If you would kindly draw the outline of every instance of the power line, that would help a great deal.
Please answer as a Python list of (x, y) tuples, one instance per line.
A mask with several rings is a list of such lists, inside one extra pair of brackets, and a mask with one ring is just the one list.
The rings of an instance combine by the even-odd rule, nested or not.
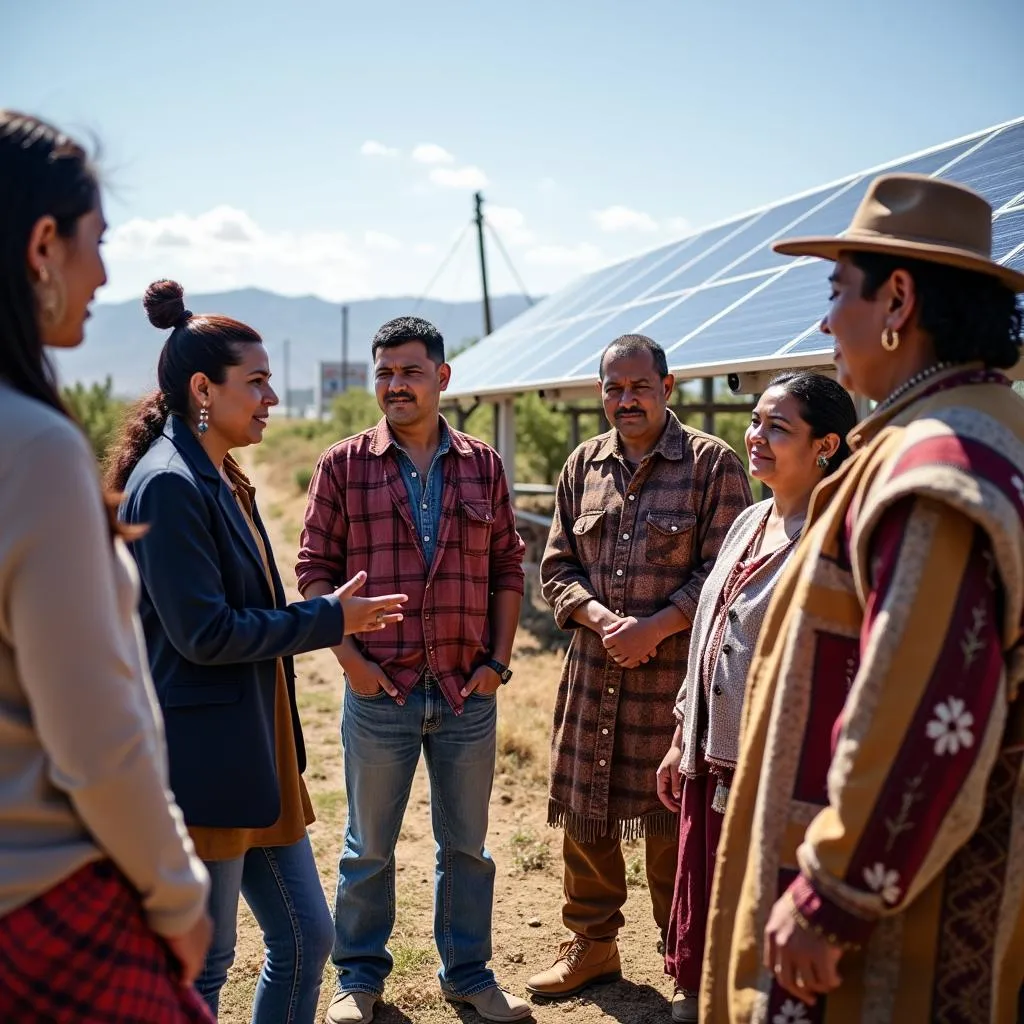
[(462, 242), (465, 238), (470, 229), (472, 222), (468, 222), (464, 227), (438, 269), (424, 290), (421, 296), (417, 301), (414, 307), (414, 312), (419, 309), (428, 296), (430, 292), (450, 262)]
[(504, 259), (506, 264), (517, 283), (524, 298), (528, 306), (532, 306), (534, 302), (527, 289), (523, 281), (515, 267), (496, 230), (490, 222), (485, 219), (485, 223), (495, 241), (500, 252)]

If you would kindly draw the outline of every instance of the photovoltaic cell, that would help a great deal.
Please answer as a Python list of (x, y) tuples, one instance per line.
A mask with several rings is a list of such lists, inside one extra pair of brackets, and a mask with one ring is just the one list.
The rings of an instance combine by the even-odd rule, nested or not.
[(827, 266), (817, 261), (799, 263), (771, 252), (771, 243), (781, 237), (839, 233), (847, 227), (870, 179), (877, 173), (895, 171), (937, 175), (967, 184), (983, 194), (994, 207), (993, 255), (1016, 269), (1024, 269), (1024, 123), (1022, 119), (858, 176), (713, 227), (586, 276), (538, 304), (455, 359), (451, 395), (524, 390), (536, 385), (594, 379), (600, 350), (616, 336), (638, 330), (657, 339), (667, 348), (672, 369), (685, 376), (687, 368), (727, 363), (766, 366), (783, 356), (830, 359), (833, 343), (816, 328), (827, 307)]

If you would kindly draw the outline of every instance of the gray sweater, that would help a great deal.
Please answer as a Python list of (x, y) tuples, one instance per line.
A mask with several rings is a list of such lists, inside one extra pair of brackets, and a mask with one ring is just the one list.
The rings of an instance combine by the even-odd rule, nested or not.
[(162, 721), (147, 667), (136, 610), (139, 578), (123, 542), (111, 542), (95, 461), (80, 431), (60, 414), (0, 383), (0, 917), (33, 900), (91, 861), (109, 856), (140, 894), (150, 924), (160, 935), (178, 935), (189, 929), (204, 911), (209, 876), (195, 853), (169, 789)]
[[(707, 645), (712, 642), (717, 610), (723, 590), (733, 568), (742, 556), (772, 504), (770, 498), (747, 508), (735, 520), (723, 544), (716, 562), (703, 587), (693, 623), (686, 676), (677, 696), (675, 715), (682, 724), (682, 758), (679, 771), (688, 776), (697, 776), (701, 753), (719, 763), (736, 765), (741, 718), (747, 676), (760, 630), (774, 589), (796, 544), (792, 545), (764, 564), (748, 581), (734, 603), (726, 624), (722, 647), (712, 670), (707, 695), (703, 683), (703, 666)], [(706, 722), (706, 746), (701, 752), (702, 723)]]

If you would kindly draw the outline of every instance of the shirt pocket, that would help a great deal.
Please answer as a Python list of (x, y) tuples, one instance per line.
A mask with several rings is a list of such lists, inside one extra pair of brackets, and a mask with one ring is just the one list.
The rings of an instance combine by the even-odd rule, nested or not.
[(662, 512), (652, 511), (647, 514), (645, 552), (646, 559), (650, 564), (682, 569), (689, 568), (692, 562), (696, 517), (693, 513), (683, 512)]
[(463, 500), (461, 504), (460, 524), (462, 549), (465, 554), (477, 557), (489, 555), (494, 516), (490, 508), (485, 504)]
[(578, 556), (586, 568), (596, 566), (599, 560), (602, 531), (602, 521), (605, 515), (605, 510), (582, 511), (573, 524), (572, 528), (576, 541)]

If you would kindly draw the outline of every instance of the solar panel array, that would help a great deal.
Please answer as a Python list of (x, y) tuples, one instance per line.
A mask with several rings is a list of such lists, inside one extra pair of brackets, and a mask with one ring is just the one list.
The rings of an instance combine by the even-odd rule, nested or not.
[(984, 195), (993, 206), (993, 257), (1024, 271), (1024, 118), (1014, 121), (739, 217), (590, 274), (549, 297), (485, 338), (454, 360), (450, 396), (504, 394), (594, 381), (600, 352), (611, 339), (631, 331), (646, 334), (661, 342), (677, 375), (690, 377), (798, 363), (829, 363), (833, 344), (817, 330), (827, 299), (827, 274), (818, 260), (782, 258), (770, 250), (773, 242), (781, 237), (839, 233), (847, 227), (869, 181), (880, 171), (912, 172), (960, 181)]

